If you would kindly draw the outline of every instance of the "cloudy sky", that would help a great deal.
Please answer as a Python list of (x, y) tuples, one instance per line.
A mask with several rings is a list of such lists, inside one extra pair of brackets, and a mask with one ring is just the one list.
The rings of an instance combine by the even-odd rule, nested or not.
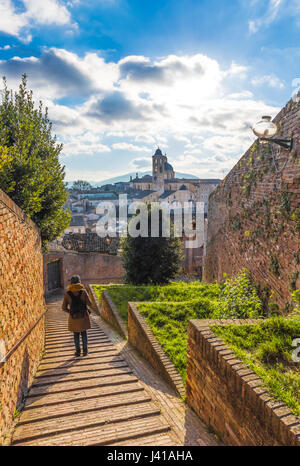
[(65, 144), (61, 161), (66, 167), (67, 180), (82, 179), (97, 181), (128, 172), (148, 170), (151, 166), (151, 156), (158, 145), (166, 153), (175, 170), (203, 177), (223, 177), (232, 167), (254, 139), (250, 127), (264, 114), (275, 115), (289, 99), (300, 82), (300, 0), (56, 0), (0, 0), (0, 72), (7, 77), (9, 87), (16, 88), (23, 73), (27, 72), (29, 83), (35, 96), (46, 104), (58, 139)]

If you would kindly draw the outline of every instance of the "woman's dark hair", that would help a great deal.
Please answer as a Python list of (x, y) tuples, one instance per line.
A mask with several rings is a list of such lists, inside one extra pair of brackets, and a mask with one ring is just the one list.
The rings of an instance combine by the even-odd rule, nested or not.
[(79, 275), (75, 275), (71, 277), (71, 284), (75, 284), (80, 283), (81, 280)]

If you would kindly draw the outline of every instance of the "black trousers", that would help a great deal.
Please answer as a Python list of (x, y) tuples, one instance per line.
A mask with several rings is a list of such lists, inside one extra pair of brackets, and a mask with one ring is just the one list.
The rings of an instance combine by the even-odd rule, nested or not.
[(87, 345), (88, 341), (87, 336), (87, 332), (85, 331), (81, 331), (83, 332), (74, 332), (74, 341), (76, 349), (76, 352), (80, 353), (81, 349), (80, 348), (80, 336), (81, 334), (82, 342), (83, 352), (87, 352)]

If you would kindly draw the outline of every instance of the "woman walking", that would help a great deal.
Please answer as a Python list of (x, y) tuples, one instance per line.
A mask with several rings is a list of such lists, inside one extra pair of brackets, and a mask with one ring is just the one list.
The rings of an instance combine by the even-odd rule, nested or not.
[(68, 324), (68, 330), (74, 333), (74, 341), (76, 350), (75, 355), (77, 357), (81, 356), (80, 341), (80, 334), (82, 339), (83, 355), (84, 356), (88, 355), (87, 338), (87, 330), (91, 328), (89, 316), (90, 312), (87, 307), (92, 307), (89, 297), (84, 287), (81, 283), (80, 277), (77, 274), (71, 277), (71, 285), (67, 286), (67, 291), (64, 297), (62, 308), (63, 311), (69, 313)]

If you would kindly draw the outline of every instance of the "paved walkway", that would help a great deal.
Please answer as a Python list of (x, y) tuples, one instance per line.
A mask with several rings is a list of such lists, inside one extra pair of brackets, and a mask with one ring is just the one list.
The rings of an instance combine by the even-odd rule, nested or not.
[(46, 353), (42, 360), (22, 412), (12, 436), (12, 445), (32, 445), (36, 446), (49, 445), (71, 446), (92, 445), (151, 445), (155, 446), (198, 445), (216, 445), (217, 442), (195, 415), (127, 342), (123, 340), (98, 316), (92, 315), (92, 328), (88, 331), (89, 353), (86, 357), (74, 358), (73, 334), (67, 331), (67, 315), (61, 311), (61, 296), (55, 296), (48, 304), (48, 311), (46, 315)]

